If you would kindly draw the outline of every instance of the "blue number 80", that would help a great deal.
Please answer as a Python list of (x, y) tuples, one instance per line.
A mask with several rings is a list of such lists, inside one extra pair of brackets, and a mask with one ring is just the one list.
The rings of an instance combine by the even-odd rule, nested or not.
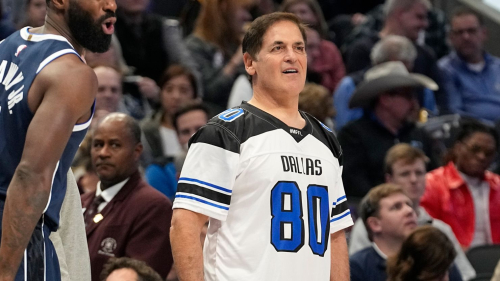
[[(271, 223), (271, 243), (277, 251), (294, 252), (298, 252), (304, 244), (304, 224), (300, 190), (296, 182), (287, 182), (283, 181), (276, 184), (271, 191), (271, 212), (272, 216)], [(327, 187), (316, 185), (309, 185), (307, 189), (307, 206), (309, 226), (309, 245), (313, 253), (323, 257), (328, 245), (329, 225), (329, 204)]]

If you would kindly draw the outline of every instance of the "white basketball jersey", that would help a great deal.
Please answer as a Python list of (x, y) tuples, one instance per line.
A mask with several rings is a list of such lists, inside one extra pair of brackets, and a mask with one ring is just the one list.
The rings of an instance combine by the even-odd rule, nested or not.
[(315, 280), (330, 280), (330, 234), (351, 226), (353, 222), (348, 208), (341, 178), (342, 169), (341, 162), (342, 155), (340, 147), (332, 131), (308, 114), (300, 112), (308, 124), (302, 129), (291, 128), (273, 116), (247, 103), (243, 103), (240, 107), (227, 110), (212, 119), (191, 138), (189, 151), (181, 173), (173, 208), (183, 208), (209, 216), (210, 221), (203, 252), (204, 260), (205, 280), (214, 281)]

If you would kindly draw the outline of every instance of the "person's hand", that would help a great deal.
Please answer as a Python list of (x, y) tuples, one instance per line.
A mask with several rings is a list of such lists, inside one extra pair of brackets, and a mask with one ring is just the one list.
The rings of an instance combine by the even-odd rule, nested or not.
[(151, 100), (155, 100), (155, 101), (159, 100), (160, 88), (156, 83), (155, 81), (147, 77), (140, 77), (142, 78), (137, 81), (138, 88), (142, 95)]

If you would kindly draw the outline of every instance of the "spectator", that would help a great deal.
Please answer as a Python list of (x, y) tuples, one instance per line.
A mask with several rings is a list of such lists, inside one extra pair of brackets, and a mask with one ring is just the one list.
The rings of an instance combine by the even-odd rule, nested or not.
[(498, 137), (494, 129), (477, 122), (469, 122), (463, 124), (457, 135), (453, 148), (455, 158), (454, 162), (450, 162), (446, 165), (428, 173), (426, 190), (422, 199), (421, 204), (433, 218), (442, 220), (452, 228), (458, 240), (464, 249), (485, 244), (500, 243), (500, 193), (500, 176), (486, 170), (492, 164), (498, 147)]
[[(406, 37), (395, 35), (388, 35), (375, 44), (370, 55), (372, 65), (376, 65), (390, 61), (401, 61), (411, 73), (417, 53), (415, 46)], [(339, 132), (342, 127), (350, 121), (356, 120), (362, 117), (363, 113), (363, 109), (359, 108), (349, 109), (348, 105), (351, 97), (358, 84), (362, 82), (366, 70), (359, 70), (343, 78), (334, 94), (334, 104), (337, 114), (335, 120), (336, 128)], [(424, 108), (432, 112), (436, 113), (436, 106), (433, 92), (428, 89), (424, 89), (424, 94), (420, 102)]]
[(423, 74), (431, 78), (439, 85), (440, 91), (436, 93), (436, 99), (438, 106), (442, 106), (442, 111), (446, 112), (446, 90), (442, 85), (442, 78), (434, 53), (426, 46), (419, 46), (416, 42), (422, 30), (428, 27), (427, 13), (431, 6), (429, 0), (387, 0), (384, 7), (386, 16), (382, 30), (378, 33), (373, 33), (357, 40), (346, 51), (346, 67), (347, 73), (351, 73), (360, 70), (364, 69), (370, 66), (370, 54), (373, 47), (380, 39), (390, 35), (398, 35), (406, 37), (415, 44), (417, 51), (417, 56), (414, 63), (413, 72)]
[(350, 108), (363, 107), (366, 112), (362, 118), (348, 124), (340, 131), (338, 136), (345, 155), (349, 156), (344, 159), (344, 167), (343, 178), (347, 196), (363, 197), (371, 187), (384, 182), (383, 162), (386, 153), (395, 143), (404, 142), (422, 149), (431, 160), (430, 167), (436, 167), (438, 160), (434, 157), (431, 138), (421, 129), (416, 127), (415, 123), (418, 117), (419, 107), (417, 100), (417, 93), (421, 93), (420, 89), (425, 88), (436, 89), (437, 85), (427, 77), (419, 74), (410, 74), (402, 62), (387, 62), (375, 66), (366, 72), (364, 82), (358, 86), (350, 101)]
[(492, 278), (491, 281), (500, 281), (500, 261), (499, 261), (496, 267)]
[(98, 87), (95, 104), (95, 110), (104, 110), (110, 113), (113, 112), (122, 112), (127, 113), (123, 99), (122, 88), (122, 78), (120, 73), (115, 69), (111, 67), (105, 66), (99, 66), (93, 68), (98, 80)]
[[(423, 46), (426, 45), (433, 51), (437, 58), (441, 58), (449, 53), (449, 46), (446, 40), (447, 24), (445, 13), (441, 10), (435, 7), (431, 7), (427, 13), (428, 24), (427, 28), (420, 33), (416, 43)], [(358, 39), (378, 32), (383, 28), (385, 16), (384, 13), (384, 5), (380, 4), (367, 13), (364, 21), (355, 29), (349, 34), (344, 43), (341, 50), (348, 50), (352, 44)], [(430, 0), (431, 3), (436, 1)]]
[(15, 32), (15, 29), (10, 21), (6, 18), (4, 13), (2, 12), (4, 11), (3, 6), (2, 0), (0, 0), (0, 41), (4, 39), (10, 35), (14, 32)]
[(169, 231), (172, 212), (171, 202), (163, 195), (148, 185), (142, 180), (138, 169), (139, 159), (142, 152), (141, 135), (140, 127), (132, 117), (122, 113), (112, 113), (103, 119), (95, 129), (93, 135), (91, 153), (93, 165), (100, 180), (96, 192), (89, 193), (82, 195), (82, 203), (91, 263), (93, 281), (99, 280), (99, 274), (109, 257), (129, 257), (144, 261), (158, 272), (165, 279), (172, 265), (172, 258), (169, 237)]
[[(469, 280), (475, 277), (475, 271), (465, 255), (450, 226), (443, 222), (437, 219), (433, 219), (420, 204), (420, 200), (425, 190), (425, 184), (426, 164), (429, 160), (421, 150), (413, 147), (405, 143), (401, 143), (393, 146), (387, 153), (384, 164), (386, 182), (398, 184), (412, 201), (414, 209), (417, 215), (417, 223), (419, 226), (426, 225), (431, 225), (445, 234), (453, 244), (457, 253), (455, 262), (464, 280)], [(366, 228), (361, 220), (357, 220), (351, 232), (349, 250), (351, 255), (371, 245), (367, 233)]]
[(151, 156), (154, 161), (165, 157), (174, 157), (182, 151), (173, 122), (173, 118), (179, 107), (189, 101), (197, 98), (197, 88), (195, 76), (185, 67), (178, 65), (171, 65), (165, 72), (161, 80), (161, 108), (150, 118), (144, 121), (142, 125), (147, 146), (149, 147)]
[(227, 105), (231, 89), (235, 80), (239, 74), (245, 74), (243, 63), (243, 54), (241, 50), (241, 42), (244, 31), (243, 27), (244, 23), (252, 19), (247, 9), (249, 4), (254, 2), (249, 0), (204, 0), (201, 11), (193, 33), (186, 38), (186, 45), (198, 65), (202, 76), (204, 93), (203, 100), (211, 105), (214, 111), (219, 112), (223, 110)]
[(481, 16), (471, 9), (463, 7), (459, 7), (452, 14), (450, 23), (451, 27), (449, 34), (449, 39), (455, 51), (439, 61), (439, 66), (443, 71), (449, 95), (448, 99), (450, 112), (470, 116), (475, 118), (493, 122), (500, 120), (500, 85), (498, 81), (500, 74), (500, 59), (491, 55), (484, 50), (484, 44), (487, 39), (487, 31)]
[(44, 25), (45, 22), (46, 10), (47, 5), (46, 0), (19, 0), (25, 2), (24, 11), (22, 20), (18, 23), (18, 28), (21, 28), (25, 26), (38, 27)]
[(323, 86), (312, 83), (306, 83), (304, 88), (299, 96), (299, 110), (307, 112), (323, 123), (331, 126), (328, 127), (332, 128), (332, 118), (335, 113), (333, 109), (332, 98), (328, 90)]
[[(117, 14), (117, 21), (115, 33), (121, 44), (124, 58), (128, 65), (135, 67), (135, 74), (152, 79), (152, 81), (158, 82), (164, 70), (171, 64), (182, 64), (194, 69), (195, 65), (183, 44), (181, 33), (179, 29), (178, 24), (175, 20), (166, 20), (165, 18), (147, 12), (146, 10), (151, 0), (117, 0), (118, 7)], [(152, 82), (149, 80), (143, 80), (143, 83)]]
[[(395, 256), (399, 252), (404, 241), (417, 226), (417, 219), (411, 200), (404, 192), (402, 188), (397, 185), (388, 183), (380, 185), (373, 188), (363, 199), (360, 206), (361, 217), (366, 227), (371, 241), (373, 241), (372, 246), (364, 249), (351, 256), (350, 261), (351, 281), (383, 281), (387, 280), (386, 267), (386, 261), (388, 257)], [(456, 267), (451, 268), (450, 280), (462, 281)]]
[(103, 270), (100, 275), (100, 280), (103, 281), (162, 281), (161, 276), (145, 263), (141, 261), (129, 258), (123, 257), (121, 258), (113, 258), (108, 261), (105, 265)]
[(445, 281), (449, 280), (449, 275), (448, 271), (454, 260), (456, 253), (450, 240), (439, 230), (431, 226), (423, 226), (416, 229), (403, 243), (398, 255), (390, 258), (387, 263), (388, 281), (421, 281), (428, 280)]
[(318, 48), (318, 55), (313, 57), (308, 52), (308, 70), (316, 73), (321, 76), (320, 84), (327, 88), (331, 93), (335, 90), (337, 85), (345, 74), (345, 69), (340, 52), (336, 46), (327, 39), (328, 28), (323, 16), (320, 6), (316, 0), (284, 0), (281, 6), (281, 11), (293, 13), (298, 16), (300, 20), (311, 27), (307, 33), (307, 39), (308, 43), (313, 36), (315, 40), (320, 40)]
[(178, 173), (179, 174), (183, 165), (179, 164), (177, 168), (176, 162), (183, 162), (188, 148), (188, 142), (192, 135), (207, 123), (209, 116), (208, 109), (198, 101), (196, 102), (188, 103), (180, 108), (174, 115), (173, 122), (182, 150), (180, 154), (176, 155), (173, 163), (169, 158), (167, 161), (157, 160), (146, 168), (145, 175), (149, 184), (161, 192), (173, 201), (177, 188)]

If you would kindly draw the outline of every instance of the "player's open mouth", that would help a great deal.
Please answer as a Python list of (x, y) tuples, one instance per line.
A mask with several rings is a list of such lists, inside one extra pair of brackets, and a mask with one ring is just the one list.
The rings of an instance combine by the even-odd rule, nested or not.
[(102, 26), (104, 33), (110, 35), (114, 33), (114, 25), (116, 21), (116, 18), (112, 17), (107, 19), (103, 22)]
[(290, 68), (292, 69), (287, 69), (282, 72), (282, 73), (287, 74), (293, 74), (298, 73), (298, 70), (296, 69)]

